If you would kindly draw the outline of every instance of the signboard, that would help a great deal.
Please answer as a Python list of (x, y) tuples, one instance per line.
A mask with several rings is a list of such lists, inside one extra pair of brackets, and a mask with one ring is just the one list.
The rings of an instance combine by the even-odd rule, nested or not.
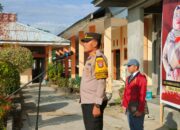
[(162, 58), (162, 68), (161, 73), (162, 79), (161, 84), (161, 102), (172, 106), (180, 109), (180, 0), (163, 0), (163, 11), (162, 18), (163, 16), (162, 23), (162, 44), (161, 48), (162, 48), (161, 54)]

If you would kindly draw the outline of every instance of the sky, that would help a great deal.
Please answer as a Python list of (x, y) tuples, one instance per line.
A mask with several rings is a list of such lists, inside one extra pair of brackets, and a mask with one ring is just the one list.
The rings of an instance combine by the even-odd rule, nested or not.
[(92, 0), (0, 0), (1, 5), (2, 3), (3, 8), (3, 12), (13, 13), (17, 13), (18, 21), (19, 22), (30, 25), (34, 27), (39, 28), (50, 31), (51, 32), (55, 34), (58, 34), (74, 23), (86, 16), (97, 9), (92, 3), (91, 5)]

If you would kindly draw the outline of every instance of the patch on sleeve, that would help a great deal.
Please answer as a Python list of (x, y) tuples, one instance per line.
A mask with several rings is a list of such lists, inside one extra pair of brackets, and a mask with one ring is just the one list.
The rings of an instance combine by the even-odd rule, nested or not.
[(106, 79), (108, 76), (108, 69), (107, 64), (103, 57), (98, 57), (96, 58), (95, 67), (95, 75), (96, 79)]
[(103, 60), (99, 60), (98, 59), (97, 64), (99, 68), (103, 68), (104, 66), (104, 61)]

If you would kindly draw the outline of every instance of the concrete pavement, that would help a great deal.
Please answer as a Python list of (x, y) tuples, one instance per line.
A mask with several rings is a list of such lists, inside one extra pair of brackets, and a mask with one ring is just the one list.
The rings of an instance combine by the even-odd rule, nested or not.
[[(72, 95), (65, 95), (51, 87), (43, 86), (42, 89), (40, 108), (39, 123), (39, 130), (84, 130), (84, 127), (80, 105), (78, 102), (79, 100), (78, 96)], [(32, 86), (34, 87), (30, 87), (23, 90), (24, 101), (23, 108), (23, 126), (22, 130), (33, 130), (35, 129), (36, 117), (36, 108), (38, 92), (38, 87), (36, 86)], [(123, 113), (120, 112), (120, 107), (118, 106), (112, 106), (107, 108), (106, 108), (104, 120), (104, 130), (129, 130), (128, 125), (126, 117)], [(161, 129), (158, 121), (156, 120), (151, 120), (146, 118), (145, 121), (145, 130), (166, 130), (165, 128)]]

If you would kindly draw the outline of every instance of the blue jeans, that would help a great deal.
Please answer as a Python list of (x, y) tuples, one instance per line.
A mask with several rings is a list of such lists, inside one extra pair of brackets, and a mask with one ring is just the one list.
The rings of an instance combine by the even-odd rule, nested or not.
[(135, 116), (127, 110), (127, 116), (130, 129), (131, 130), (144, 130), (144, 119), (145, 115), (143, 114), (142, 116), (138, 117)]

